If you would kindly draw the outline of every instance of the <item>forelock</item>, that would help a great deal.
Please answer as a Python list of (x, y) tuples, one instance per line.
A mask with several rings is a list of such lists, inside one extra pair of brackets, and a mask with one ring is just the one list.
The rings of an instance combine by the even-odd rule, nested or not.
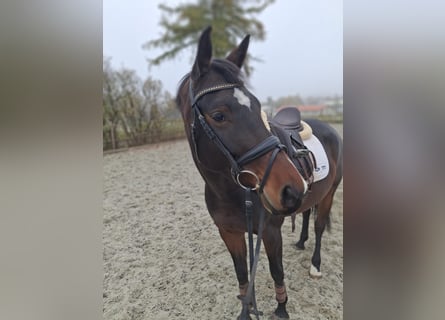
[(210, 68), (212, 69), (219, 74), (229, 83), (242, 83), (243, 81), (243, 77), (241, 72), (239, 68), (233, 63), (225, 59), (213, 59)]

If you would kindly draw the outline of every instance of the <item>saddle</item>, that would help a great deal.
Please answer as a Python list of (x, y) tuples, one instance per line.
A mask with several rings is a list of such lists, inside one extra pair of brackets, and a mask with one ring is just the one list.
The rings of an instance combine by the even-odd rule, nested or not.
[(313, 171), (316, 166), (315, 158), (312, 152), (305, 146), (300, 134), (304, 130), (304, 125), (309, 126), (302, 122), (300, 112), (296, 107), (287, 107), (282, 109), (269, 121), (271, 132), (280, 139), (281, 143), (286, 147), (286, 151), (289, 157), (297, 169), (308, 184), (309, 188), (314, 179)]

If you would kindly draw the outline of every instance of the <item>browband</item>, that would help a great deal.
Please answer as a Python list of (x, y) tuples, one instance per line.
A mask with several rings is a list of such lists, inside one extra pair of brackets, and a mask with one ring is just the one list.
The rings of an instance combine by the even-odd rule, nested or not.
[(210, 87), (200, 91), (195, 95), (193, 95), (192, 88), (192, 81), (189, 81), (189, 86), (190, 96), (192, 99), (192, 106), (194, 106), (199, 99), (206, 94), (213, 92), (222, 90), (229, 89), (242, 86), (242, 83), (233, 83), (217, 85)]

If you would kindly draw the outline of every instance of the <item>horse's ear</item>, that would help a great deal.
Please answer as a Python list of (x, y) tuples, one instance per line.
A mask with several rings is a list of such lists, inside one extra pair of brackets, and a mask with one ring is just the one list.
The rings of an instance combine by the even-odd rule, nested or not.
[(241, 68), (243, 64), (246, 57), (249, 44), (250, 36), (251, 35), (247, 35), (241, 42), (238, 46), (237, 48), (233, 49), (231, 53), (225, 58), (238, 66), (240, 68)]
[(198, 49), (195, 61), (192, 68), (191, 77), (194, 81), (198, 79), (209, 70), (209, 67), (212, 54), (212, 45), (210, 35), (212, 29), (209, 25), (203, 32), (200, 37), (198, 45)]

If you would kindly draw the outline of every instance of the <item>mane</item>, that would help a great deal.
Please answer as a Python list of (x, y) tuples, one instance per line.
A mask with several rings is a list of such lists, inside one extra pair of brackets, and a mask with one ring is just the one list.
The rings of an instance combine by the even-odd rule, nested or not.
[[(244, 77), (242, 73), (238, 67), (233, 63), (225, 59), (213, 59), (210, 65), (210, 69), (216, 72), (223, 77), (226, 82), (231, 83), (240, 83), (244, 82)], [(186, 89), (185, 87), (188, 82), (190, 78), (190, 71), (180, 80), (176, 97), (176, 102), (178, 109), (182, 106), (188, 98), (188, 86)]]

